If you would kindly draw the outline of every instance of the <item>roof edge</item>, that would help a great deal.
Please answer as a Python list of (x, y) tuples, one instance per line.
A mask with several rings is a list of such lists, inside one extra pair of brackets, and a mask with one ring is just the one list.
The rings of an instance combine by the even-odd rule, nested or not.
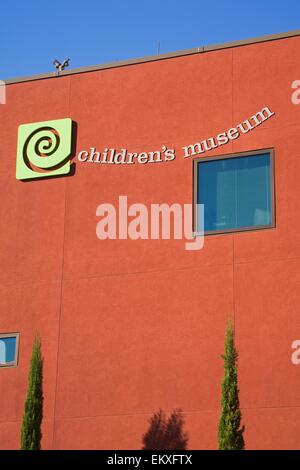
[(119, 61), (91, 66), (86, 66), (60, 72), (58, 76), (56, 72), (50, 72), (42, 74), (38, 74), (30, 76), (20, 77), (4, 80), (5, 85), (14, 84), (24, 82), (54, 78), (76, 74), (91, 72), (113, 68), (135, 65), (144, 63), (169, 59), (184, 56), (230, 48), (248, 45), (298, 36), (300, 36), (300, 29), (287, 32), (266, 35), (258, 37), (219, 44), (204, 46), (163, 54), (147, 56), (133, 59)]

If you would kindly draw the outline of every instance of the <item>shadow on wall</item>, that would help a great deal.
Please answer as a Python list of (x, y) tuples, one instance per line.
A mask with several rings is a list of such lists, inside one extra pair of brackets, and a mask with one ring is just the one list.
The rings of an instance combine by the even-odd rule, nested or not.
[(184, 419), (180, 409), (175, 409), (171, 414), (168, 419), (163, 411), (161, 409), (153, 415), (149, 421), (149, 427), (147, 431), (143, 436), (142, 440), (143, 444), (142, 450), (187, 450), (188, 436), (184, 430), (183, 431)]

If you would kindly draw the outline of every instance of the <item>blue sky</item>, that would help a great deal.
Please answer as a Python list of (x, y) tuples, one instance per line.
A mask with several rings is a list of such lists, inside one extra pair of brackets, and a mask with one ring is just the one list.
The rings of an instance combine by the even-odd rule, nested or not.
[(274, 33), (282, 32), (300, 28), (300, 0), (208, 0), (49, 0), (10, 0), (1, 2), (0, 15), (0, 79), (4, 79), (53, 71), (52, 61), (56, 58), (60, 60), (71, 57), (71, 68), (92, 65), (130, 58), (156, 54), (159, 41), (161, 53)]

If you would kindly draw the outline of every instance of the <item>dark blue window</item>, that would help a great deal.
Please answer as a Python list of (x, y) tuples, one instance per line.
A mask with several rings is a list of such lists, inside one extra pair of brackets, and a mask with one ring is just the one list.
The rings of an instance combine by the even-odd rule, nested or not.
[(273, 226), (273, 210), (272, 193), (273, 189), (272, 156), (270, 152), (262, 153), (201, 161), (197, 161), (197, 204), (204, 204), (204, 229), (205, 233), (262, 228)]
[(0, 335), (0, 366), (16, 365), (17, 361), (17, 355), (18, 339), (17, 335)]

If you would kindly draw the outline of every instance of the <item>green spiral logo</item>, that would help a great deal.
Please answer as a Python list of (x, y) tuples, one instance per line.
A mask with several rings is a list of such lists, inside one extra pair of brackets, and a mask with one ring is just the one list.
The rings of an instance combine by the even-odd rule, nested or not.
[(19, 125), (16, 175), (17, 179), (24, 179), (39, 178), (67, 174), (70, 170), (70, 164), (72, 120), (68, 118), (59, 120)]

